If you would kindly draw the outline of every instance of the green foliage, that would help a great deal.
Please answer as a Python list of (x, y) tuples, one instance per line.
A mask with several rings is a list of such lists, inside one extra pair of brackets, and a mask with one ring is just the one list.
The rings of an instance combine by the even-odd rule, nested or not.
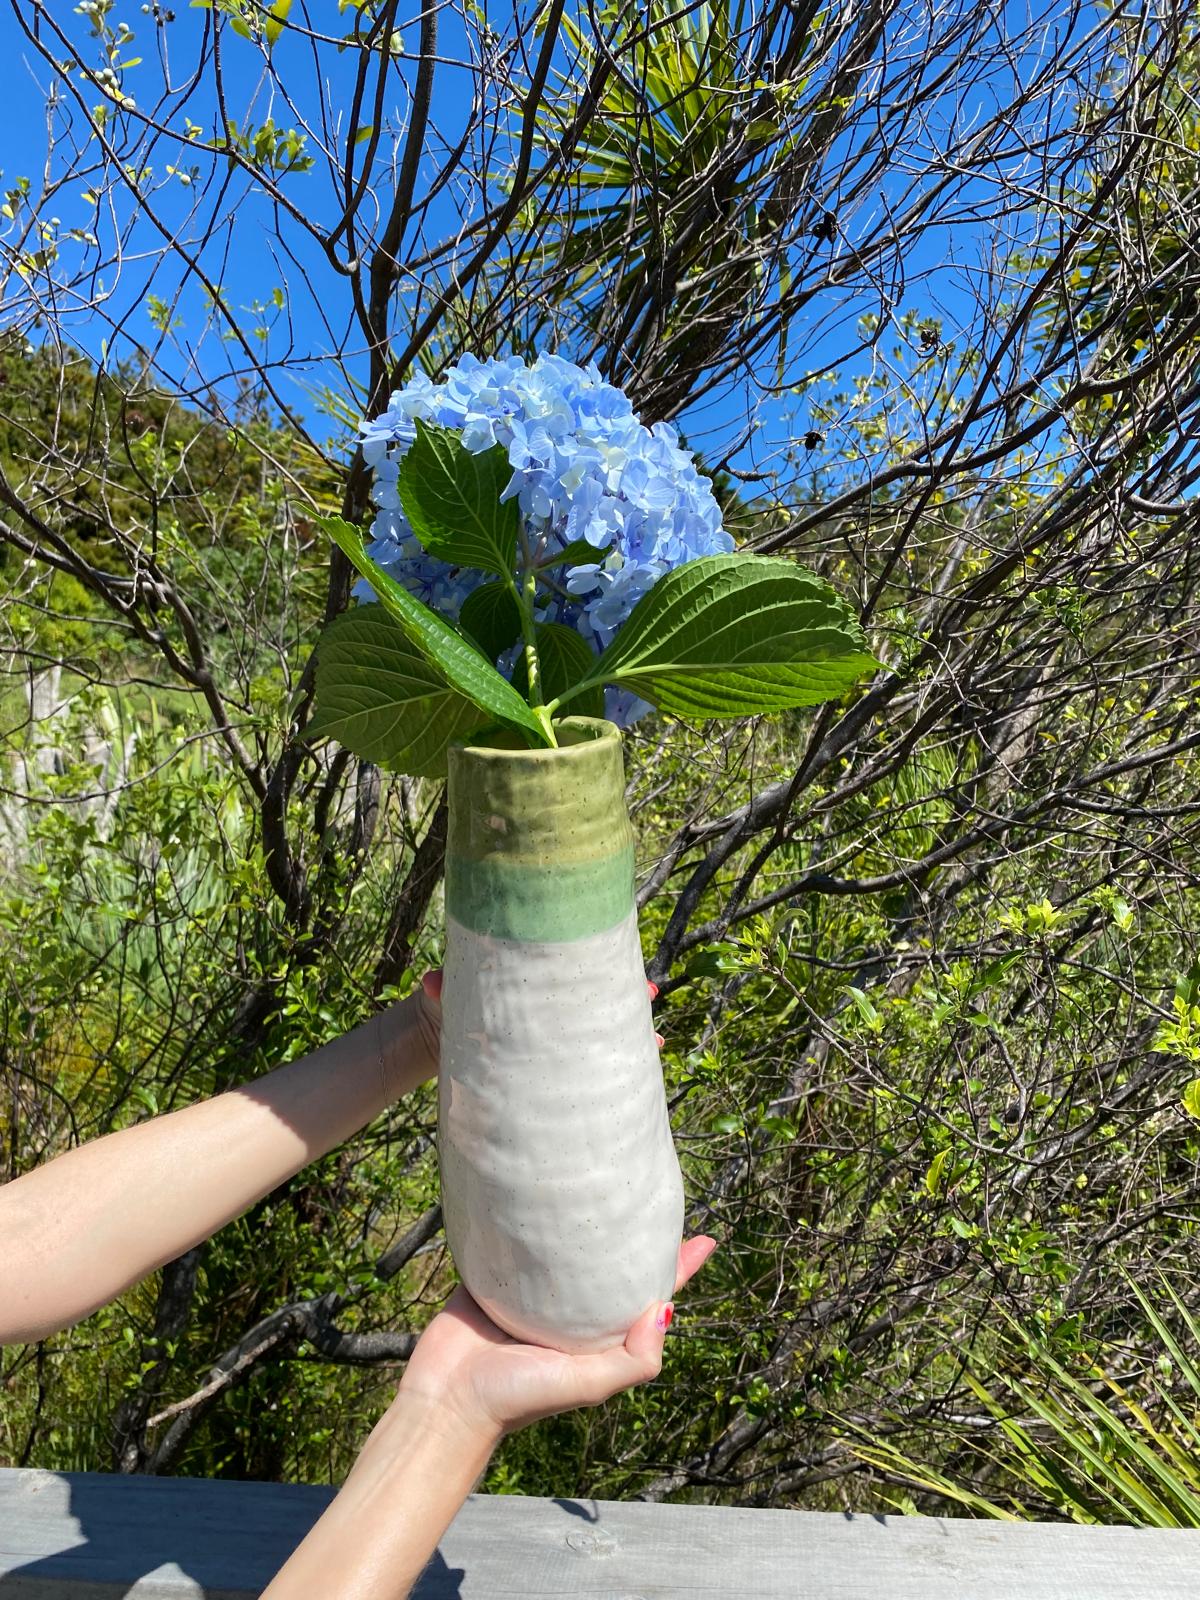
[[(188, 585), (192, 615), (205, 633), (223, 628), (226, 598), (252, 582), (262, 617), (290, 599), (293, 627), (310, 626), (319, 614), (313, 573), (304, 573), (287, 589), (278, 562), (279, 529), (288, 512), (285, 475), (303, 472), (319, 496), (331, 482), (329, 470), (298, 441), (275, 428), (269, 416), (252, 407), (240, 416), (238, 428), (215, 425), (121, 366), (101, 373), (77, 351), (28, 350), (23, 339), (0, 336), (0, 471), (14, 485), (36, 473), (45, 505), (63, 506), (63, 529), (72, 547), (99, 572), (119, 567), (126, 551), (142, 538), (153, 544), (156, 567)], [(0, 573), (5, 577), (4, 639), (24, 645), (45, 663), (60, 660), (87, 673), (122, 670), (131, 637), (96, 593), (72, 575), (33, 565), (0, 542)], [(175, 619), (160, 611), (158, 621), (178, 648), (187, 649)], [(282, 470), (264, 474), (263, 449)]]
[(1200, 1006), (1176, 994), (1172, 999), (1173, 1018), (1160, 1024), (1155, 1034), (1152, 1048), (1165, 1054), (1180, 1056), (1191, 1063), (1200, 1062)]
[(356, 568), (372, 585), (382, 605), (435, 672), (441, 674), (445, 682), (496, 720), (533, 733), (540, 743), (543, 739), (541, 726), (524, 700), (463, 636), (401, 586), (368, 556), (359, 531), (337, 516), (316, 519)]
[[(1008, 1520), (1062, 1515), (1075, 1523), (1200, 1528), (1200, 1431), (1196, 1420), (1200, 1403), (1200, 1325), (1169, 1281), (1159, 1277), (1159, 1306), (1131, 1279), (1128, 1290), (1143, 1311), (1155, 1341), (1153, 1364), (1143, 1359), (1129, 1379), (1118, 1379), (1080, 1352), (1057, 1353), (1054, 1343), (1005, 1318), (1001, 1345), (991, 1369), (981, 1376), (968, 1369), (967, 1385), (995, 1424), (984, 1439), (963, 1438), (959, 1449), (986, 1462), (986, 1493), (940, 1469), (922, 1466), (885, 1439), (854, 1443), (859, 1458), (916, 1488), (982, 1516)], [(1161, 1418), (1156, 1422), (1145, 1408), (1149, 1402)]]
[(516, 500), (501, 501), (501, 495), (513, 473), (504, 447), (499, 445), (478, 453), (469, 452), (454, 431), (431, 426), (417, 419), (416, 438), (401, 463), (398, 487), (402, 508), (418, 539), (430, 554), (450, 564), (473, 567), (511, 580), (516, 558), (519, 514)]
[(866, 651), (860, 630), (850, 610), (826, 582), (785, 560), (733, 554), (695, 560), (663, 576), (640, 602), (592, 672), (591, 679), (630, 688), (663, 711), (694, 718), (743, 716), (817, 703), (844, 693), (878, 664)]
[(537, 570), (542, 571), (569, 564), (596, 564), (603, 561), (607, 553), (605, 549), (592, 546), (585, 539), (571, 540), (557, 551), (549, 552), (538, 561)]
[(468, 595), (460, 612), (459, 627), (476, 642), (492, 662), (521, 636), (521, 617), (518, 602), (510, 586), (503, 583), (490, 583), (479, 586)]
[(271, 117), (256, 127), (248, 124), (241, 128), (231, 120), (230, 135), (233, 147), (243, 154), (250, 163), (275, 177), (311, 171), (315, 164), (313, 158), (306, 153), (307, 137), (292, 127), (286, 129), (278, 128)]
[[(555, 174), (554, 152), (568, 135), (577, 141), (573, 179), (580, 200), (560, 229), (540, 231), (539, 250), (562, 267), (569, 299), (593, 311), (627, 303), (665, 269), (676, 281), (657, 339), (666, 348), (696, 337), (710, 315), (715, 321), (762, 292), (762, 273), (747, 268), (721, 276), (713, 270), (719, 262), (749, 262), (762, 251), (772, 229), (772, 208), (739, 202), (765, 190), (775, 169), (782, 173), (802, 145), (798, 114), (808, 97), (810, 113), (830, 110), (807, 91), (808, 73), (795, 70), (821, 26), (819, 16), (798, 36), (773, 38), (792, 70), (768, 83), (752, 68), (746, 48), (742, 8), (725, 0), (684, 9), (656, 0), (635, 12), (616, 7), (564, 17), (563, 29), (578, 68), (542, 106), (531, 131), (546, 159), (547, 180)], [(719, 171), (722, 214), (695, 231), (682, 223), (689, 201), (706, 190)], [(584, 99), (595, 94), (599, 84), (599, 107), (582, 137), (570, 129)], [(626, 65), (619, 74), (599, 70), (615, 51)]]
[(392, 770), (418, 775), (445, 776), (448, 744), (479, 729), (483, 715), (477, 705), (451, 688), (444, 677), (411, 642), (382, 605), (361, 605), (339, 616), (322, 634), (316, 677), (317, 710), (307, 729), (310, 740), (330, 736), (361, 756)]
[(284, 31), (291, 8), (292, 0), (275, 0), (269, 5), (261, 5), (243, 0), (189, 0), (191, 8), (216, 11), (227, 17), (230, 30), (239, 37), (252, 42), (261, 38), (269, 52)]

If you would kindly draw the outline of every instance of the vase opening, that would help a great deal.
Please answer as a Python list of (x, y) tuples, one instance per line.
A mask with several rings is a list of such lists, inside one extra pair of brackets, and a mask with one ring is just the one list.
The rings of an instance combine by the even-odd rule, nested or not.
[(457, 744), (455, 748), (476, 752), (496, 751), (536, 760), (553, 760), (566, 751), (594, 745), (607, 740), (621, 741), (621, 733), (615, 724), (601, 718), (574, 716), (554, 723), (554, 731), (559, 742), (557, 747), (531, 747), (527, 745), (521, 732), (515, 729), (502, 729), (483, 738)]

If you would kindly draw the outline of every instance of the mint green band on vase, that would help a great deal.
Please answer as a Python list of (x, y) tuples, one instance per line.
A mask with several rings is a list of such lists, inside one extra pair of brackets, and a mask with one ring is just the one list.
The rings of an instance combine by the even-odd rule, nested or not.
[(461, 925), (477, 933), (524, 942), (568, 942), (611, 929), (628, 916), (633, 906), (634, 852), (632, 846), (601, 861), (569, 863), (558, 866), (533, 866), (496, 859), (480, 862), (449, 857), (446, 872), (446, 901), (448, 914)]
[(581, 717), (565, 719), (557, 728), (560, 748), (535, 750), (494, 746), (452, 746), (449, 752), (449, 815), (446, 868), (446, 909), (450, 918), (478, 933), (522, 941), (565, 942), (615, 927), (633, 909), (633, 839), (624, 800), (624, 772), (620, 732), (609, 722)]

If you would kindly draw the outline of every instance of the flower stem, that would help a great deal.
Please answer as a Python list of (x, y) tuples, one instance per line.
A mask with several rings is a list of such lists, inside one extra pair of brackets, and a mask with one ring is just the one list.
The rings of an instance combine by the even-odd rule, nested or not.
[(542, 687), (540, 661), (537, 649), (534, 616), (534, 603), (536, 587), (536, 573), (531, 566), (526, 570), (519, 590), (514, 586), (519, 609), (527, 673), (529, 703), (550, 747), (557, 747), (557, 741), (552, 724), (550, 711), (545, 707)]

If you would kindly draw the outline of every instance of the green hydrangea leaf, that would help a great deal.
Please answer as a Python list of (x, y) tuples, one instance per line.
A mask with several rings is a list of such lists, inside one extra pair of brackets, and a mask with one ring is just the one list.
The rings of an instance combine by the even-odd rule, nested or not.
[(454, 431), (417, 420), (415, 440), (403, 458), (397, 483), (401, 506), (418, 540), (431, 555), (454, 565), (472, 567), (510, 578), (515, 565), (519, 510), (517, 500), (501, 501), (500, 496), (513, 476), (505, 447), (498, 445), (477, 454), (468, 450)]
[(331, 737), (359, 756), (387, 769), (415, 776), (445, 776), (448, 744), (478, 730), (487, 719), (477, 705), (453, 689), (410, 641), (396, 621), (381, 604), (363, 604), (345, 612), (326, 627), (320, 639), (315, 679), (316, 709), (307, 731), (309, 738)]
[(547, 742), (542, 726), (521, 696), (469, 640), (405, 589), (371, 559), (364, 547), (360, 531), (339, 516), (318, 516), (313, 519), (342, 550), (358, 572), (370, 583), (380, 603), (400, 626), (408, 640), (453, 689), (495, 719), (533, 733), (540, 745)]
[(561, 550), (547, 554), (538, 563), (538, 570), (547, 570), (556, 566), (567, 564), (578, 566), (599, 565), (610, 552), (608, 548), (599, 548), (591, 545), (585, 540), (580, 539), (569, 542)]
[(881, 664), (868, 652), (862, 631), (850, 607), (825, 580), (786, 559), (733, 553), (697, 559), (666, 573), (640, 601), (590, 676), (597, 681), (629, 688), (664, 712), (699, 719), (769, 713), (837, 698)]
[[(544, 623), (536, 625), (535, 634), (542, 681), (543, 700), (551, 705), (589, 675), (598, 663), (596, 653), (575, 629), (558, 623)], [(597, 682), (571, 700), (571, 714), (600, 717), (604, 714), (603, 686)], [(526, 658), (523, 651), (514, 666), (512, 685), (524, 695), (528, 690)]]
[(469, 594), (463, 604), (459, 618), (460, 629), (476, 642), (491, 662), (521, 637), (521, 618), (516, 598), (505, 584), (496, 582), (481, 585)]

